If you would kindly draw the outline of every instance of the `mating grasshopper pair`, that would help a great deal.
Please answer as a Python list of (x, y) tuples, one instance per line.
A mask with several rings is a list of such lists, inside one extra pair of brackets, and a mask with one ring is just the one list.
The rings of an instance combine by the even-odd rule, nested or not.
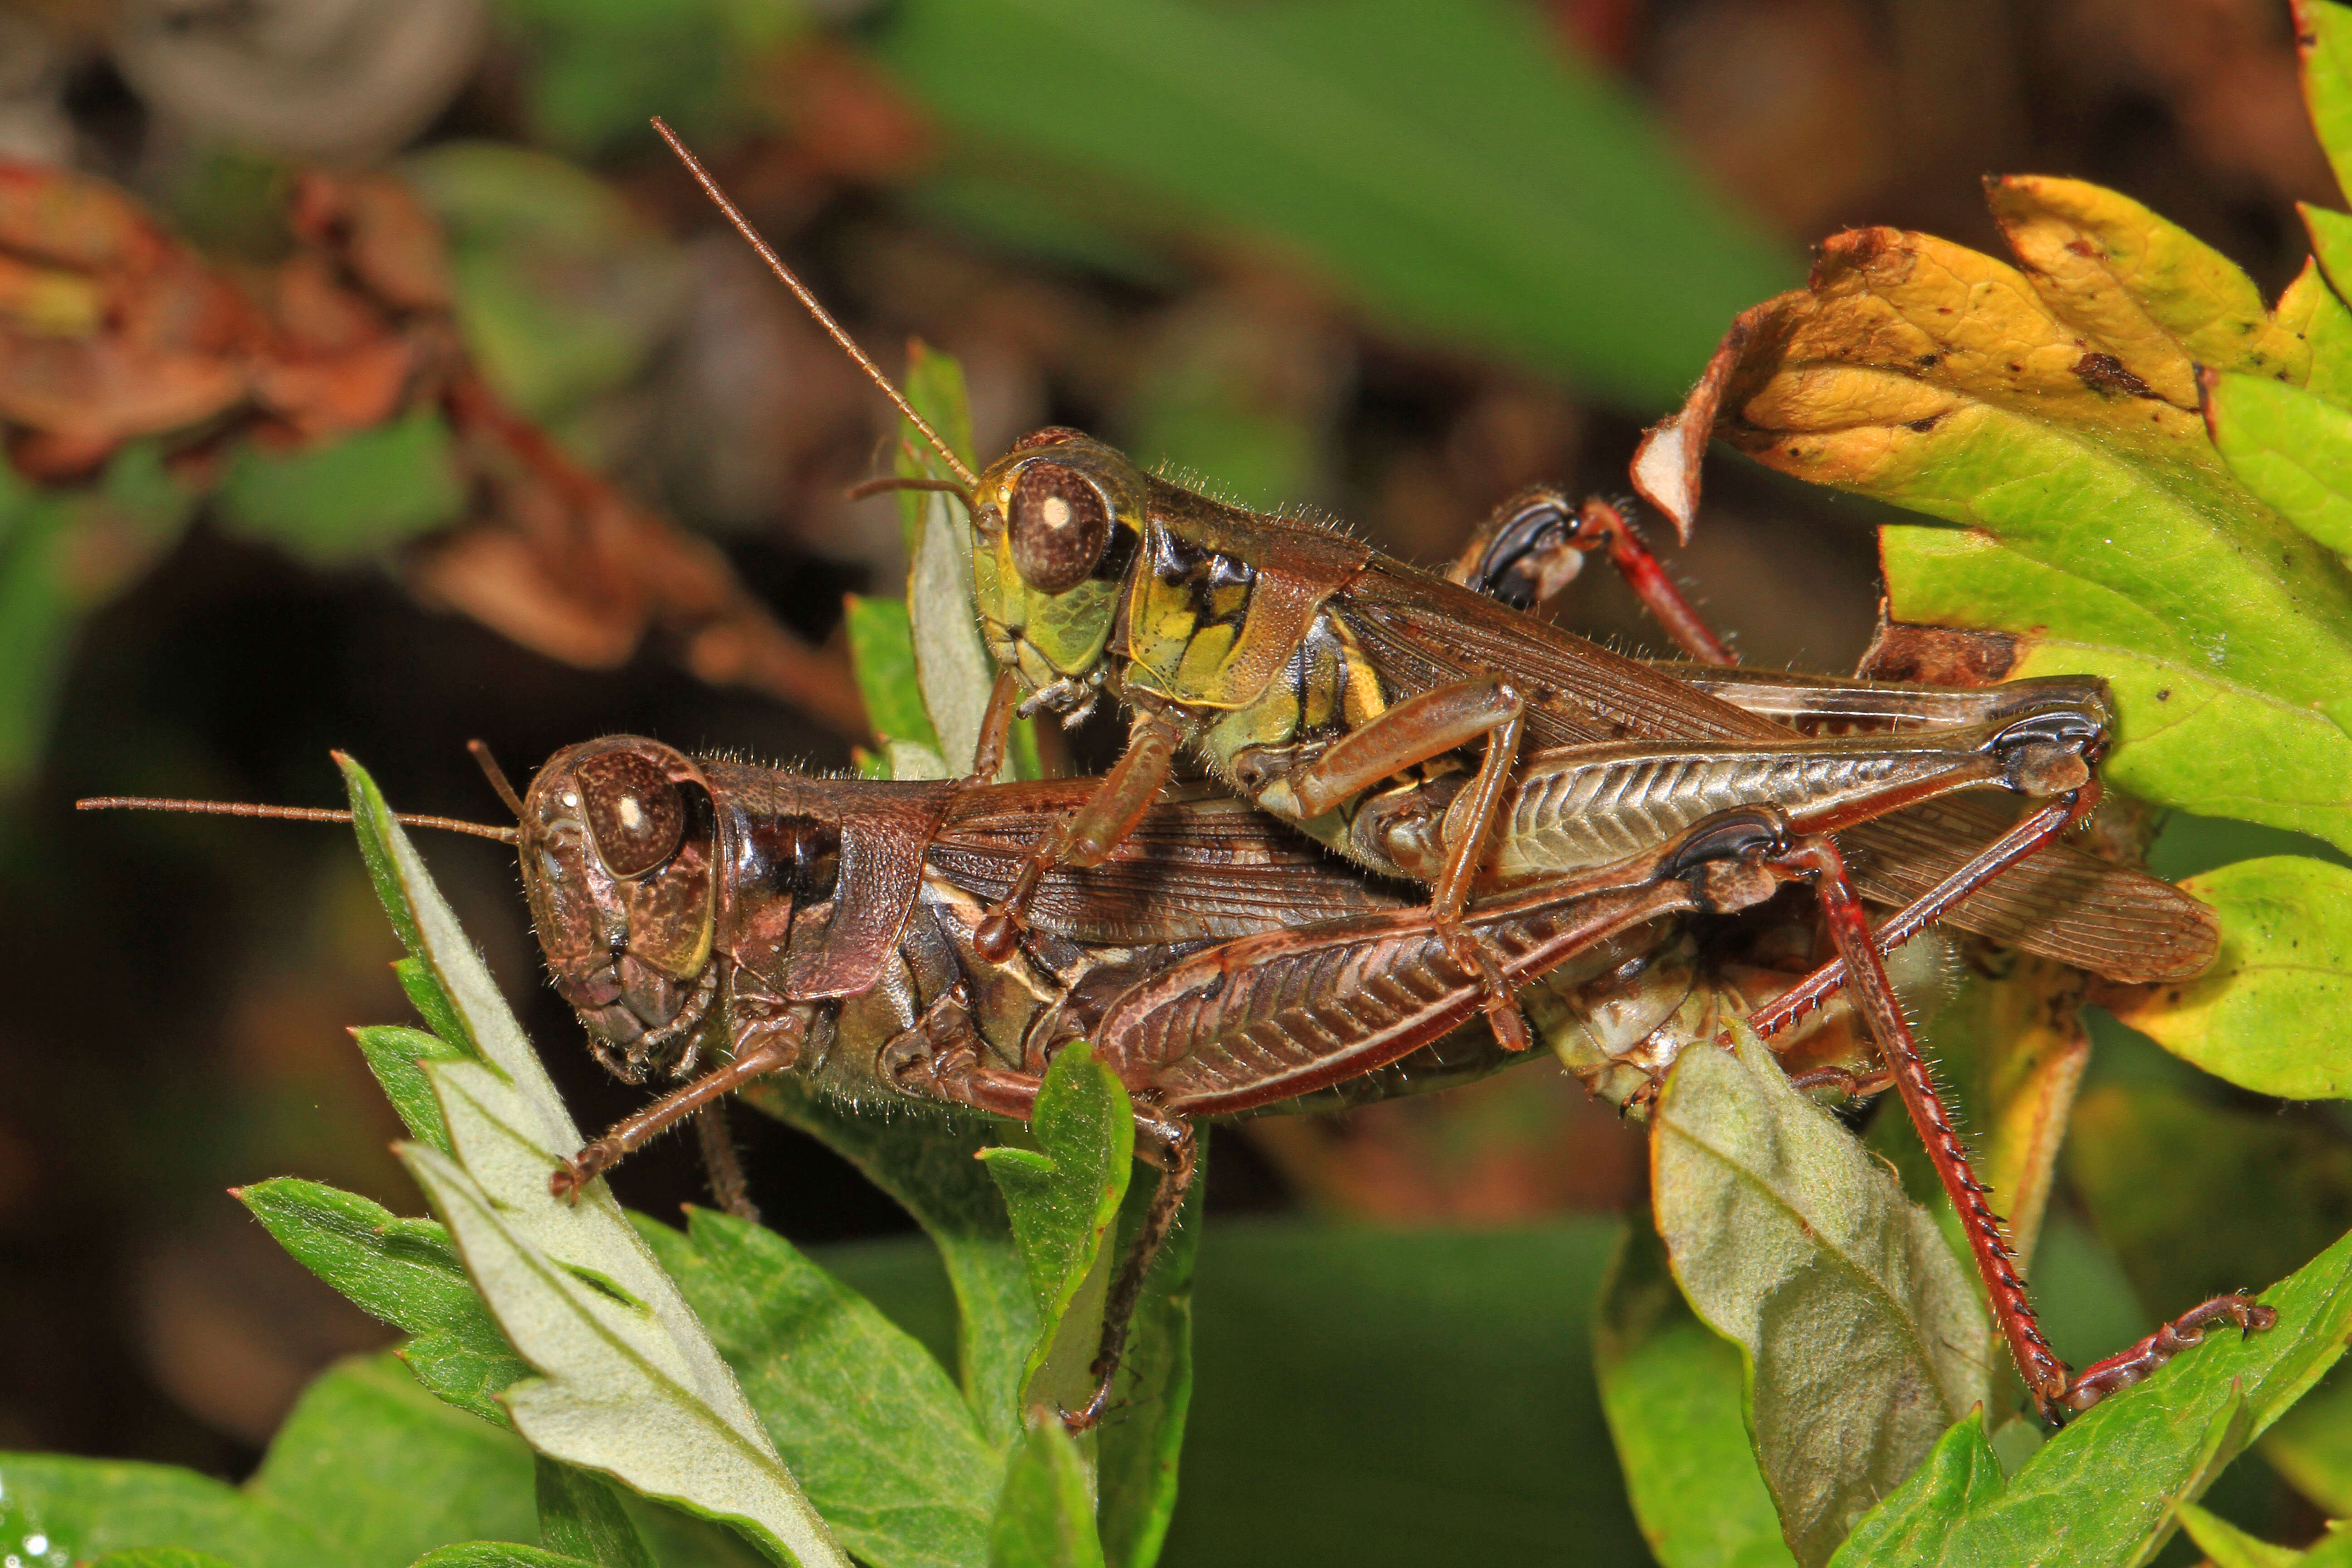
[[(1037, 889), (1055, 868), (1101, 865), (1134, 828), (1187, 748), (1240, 795), (1374, 871), (1430, 883), (1430, 930), (1456, 966), (1473, 976), (1497, 1039), (1508, 1050), (1531, 1043), (1509, 976), (1474, 929), (1473, 900), (1666, 847), (1722, 813), (1765, 808), (1788, 830), (1772, 863), (1815, 882), (1839, 960), (1758, 1016), (1768, 1029), (1848, 984), (1966, 1231), (2002, 1331), (2042, 1414), (2057, 1421), (2142, 1370), (2151, 1346), (2191, 1342), (2214, 1320), (2260, 1325), (2263, 1310), (2234, 1296), (2204, 1304), (2125, 1356), (2077, 1376), (2053, 1352), (2035, 1321), (2000, 1220), (1989, 1208), (1878, 958), (1937, 919), (2126, 982), (2185, 978), (2206, 967), (2218, 945), (2210, 914), (2163, 883), (2081, 855), (2061, 840), (2095, 807), (2112, 719), (2098, 682), (2028, 683), (1968, 693), (1739, 675), (1727, 653), (1612, 510), (1540, 495), (1507, 507), (1444, 580), (1388, 559), (1341, 532), (1223, 503), (1147, 472), (1108, 446), (1061, 426), (1034, 432), (979, 473), (963, 462), (776, 257), (682, 144), (656, 126), (713, 201), (926, 440), (952, 478), (912, 483), (960, 495), (971, 520), (976, 613), (1001, 671), (982, 747), (993, 759), (1014, 711), (1084, 716), (1108, 694), (1130, 716), (1129, 747), (1094, 793), (1035, 848), (976, 932), (983, 957), (1011, 957)], [(1662, 668), (1622, 658), (1519, 613), (1486, 590), (1561, 580), (1581, 552), (1607, 548), (1698, 667)], [(1988, 788), (2041, 803), (2014, 824), (1960, 794)], [(1861, 910), (1864, 897), (1902, 910), (1874, 935)], [(1705, 438), (1675, 430), (1686, 482)]]
[[(1633, 563), (1652, 604), (1697, 659), (1725, 655), (1612, 513), (1538, 496), (1509, 508), (1445, 580), (1412, 570), (1326, 529), (1245, 511), (1170, 484), (1075, 431), (1045, 429), (973, 474), (861, 354), (856, 355), (946, 461), (972, 519), (977, 610), (1003, 668), (973, 783), (919, 786), (786, 780), (627, 740), (590, 743), (552, 763), (512, 806), (549, 961), (608, 1063), (627, 1076), (689, 1071), (698, 1050), (723, 1047), (729, 1062), (627, 1121), (553, 1176), (569, 1192), (637, 1143), (763, 1071), (800, 1070), (854, 1098), (908, 1095), (1023, 1116), (1056, 1045), (1087, 1037), (1129, 1085), (1164, 1173), (1154, 1226), (1121, 1272), (1098, 1372), (1115, 1363), (1122, 1315), (1190, 1175), (1190, 1120), (1499, 1065), (1532, 1043), (1520, 994), (1571, 994), (1596, 961), (1654, 950), (1685, 920), (1750, 906), (1789, 880), (1816, 887), (1836, 957), (1755, 1015), (1771, 1035), (1845, 985), (1884, 1061), (1866, 1079), (1897, 1088), (1961, 1217), (2003, 1331), (2043, 1415), (2058, 1419), (2142, 1373), (2216, 1320), (2259, 1327), (2263, 1309), (2221, 1297), (2077, 1377), (2051, 1351), (1886, 977), (1881, 955), (1937, 919), (2131, 982), (2194, 974), (2216, 946), (2210, 916), (2162, 882), (2074, 852), (2059, 839), (2092, 809), (2111, 721), (2095, 681), (2044, 682), (1960, 692), (1644, 664), (1612, 654), (1498, 603), (1513, 580), (1555, 581), (1589, 548)], [(1079, 716), (1108, 694), (1132, 715), (1129, 751), (1100, 784), (1039, 786), (984, 853), (965, 841), (971, 814), (1003, 810), (991, 780), (1015, 706)], [(1156, 806), (1180, 749), (1190, 747), (1243, 797), (1376, 872), (1431, 883), (1428, 902), (1406, 902), (1268, 835), (1234, 806)], [(1201, 843), (1243, 829), (1255, 857), (1195, 875)], [(1990, 788), (2037, 803), (2014, 823), (1960, 795)], [(852, 353), (847, 338), (779, 262), (778, 270)], [(1874, 932), (1862, 898), (1902, 908)], [(1454, 1032), (1483, 1010), (1493, 1036)]]

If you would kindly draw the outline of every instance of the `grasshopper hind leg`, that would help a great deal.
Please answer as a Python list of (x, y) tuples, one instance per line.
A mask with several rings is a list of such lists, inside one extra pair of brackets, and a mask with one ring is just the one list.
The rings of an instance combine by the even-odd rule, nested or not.
[(2200, 1342), (2209, 1328), (2227, 1322), (2248, 1333), (2274, 1326), (2276, 1312), (2241, 1294), (2209, 1299), (2121, 1352), (2076, 1373), (2053, 1349), (2041, 1330), (2003, 1224), (1985, 1199), (1989, 1190), (1977, 1177), (1879, 957), (1879, 935), (1872, 931), (1834, 843), (1822, 836), (1799, 839), (1780, 859), (1782, 867), (1813, 882), (1832, 939), (1846, 966), (1849, 987), (1962, 1225), (1990, 1300), (1997, 1326), (2013, 1354), (2039, 1413), (2054, 1426), (2145, 1377), (2181, 1351)]

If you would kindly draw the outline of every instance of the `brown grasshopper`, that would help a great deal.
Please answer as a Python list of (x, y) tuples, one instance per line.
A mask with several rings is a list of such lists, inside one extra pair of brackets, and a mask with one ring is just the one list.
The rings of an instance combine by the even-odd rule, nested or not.
[[(1066, 1041), (1087, 1037), (1135, 1098), (1144, 1149), (1163, 1172), (1147, 1226), (1116, 1281), (1086, 1424), (1100, 1415), (1132, 1304), (1192, 1176), (1192, 1125), (1197, 1119), (1349, 1103), (1443, 1086), (1528, 1058), (1475, 1024), (1494, 974), (1526, 999), (1565, 1062), (1612, 1099), (1639, 1101), (1689, 1037), (1671, 1017), (1610, 1049), (1610, 1009), (1664, 966), (1692, 916), (1751, 908), (1790, 880), (1818, 887), (1841, 958), (1800, 984), (1763, 977), (1759, 1029), (1793, 1039), (1792, 1022), (1853, 965), (1853, 998), (1887, 1065), (1875, 1075), (1828, 1069), (1837, 1088), (1898, 1087), (1984, 1208), (1898, 1005), (1832, 841), (1770, 807), (1721, 811), (1634, 853), (1476, 900), (1462, 917), (1485, 962), (1469, 964), (1433, 912), (1346, 868), (1228, 797), (1159, 805), (1097, 867), (1055, 868), (1036, 881), (1030, 928), (1012, 955), (984, 952), (989, 902), (1025, 871), (1037, 839), (1092, 782), (1003, 785), (819, 779), (685, 754), (649, 740), (614, 736), (559, 753), (520, 798), (477, 748), (519, 827), (407, 818), (517, 843), (533, 917), (559, 991), (580, 1015), (600, 1059), (627, 1080), (690, 1075), (707, 1050), (727, 1059), (614, 1127), (551, 1174), (551, 1190), (569, 1195), (659, 1132), (693, 1118), (724, 1202), (740, 1202), (717, 1109), (724, 1094), (770, 1072), (791, 1072), (846, 1100), (926, 1100), (1025, 1120), (1052, 1055)], [(2142, 1374), (2213, 1320), (2260, 1323), (2263, 1310), (2238, 1298), (2217, 1298), (2128, 1352), (2074, 1378), (2047, 1350), (2007, 1257), (1979, 1251), (2004, 1327), (2053, 1418)], [(346, 813), (112, 799), (89, 802), (340, 820)], [(1856, 813), (1908, 798), (1899, 775), (1847, 803)], [(1916, 931), (1935, 914), (1931, 898), (1890, 922), (1889, 932)]]
[[(1447, 1039), (1484, 1006), (1495, 974), (1515, 994), (1579, 961), (1612, 963), (1661, 941), (1683, 917), (1748, 909), (1792, 880), (1816, 889), (1839, 959), (1768, 1005), (1759, 1026), (1776, 1033), (1843, 981), (1940, 1168), (1951, 1168), (2000, 1322), (2045, 1415), (2060, 1420), (2157, 1365), (2215, 1321), (2263, 1327), (2266, 1310), (2240, 1297), (2215, 1298), (2119, 1356), (2074, 1375), (2047, 1346), (1894, 991), (1834, 841), (1770, 806), (1722, 810), (1632, 854), (1476, 900), (1462, 916), (1483, 962), (1470, 963), (1439, 916), (1297, 855), (1218, 801), (1147, 812), (1132, 840), (1093, 868), (1060, 867), (1038, 879), (1030, 937), (1003, 958), (988, 952), (986, 899), (1025, 868), (1039, 826), (1087, 784), (890, 784), (796, 779), (619, 737), (573, 749), (541, 768), (520, 811), (525, 882), (559, 987), (629, 1069), (669, 1059), (682, 1072), (700, 1037), (724, 1040), (732, 1060), (628, 1119), (554, 1174), (552, 1186), (569, 1194), (653, 1135), (759, 1075), (789, 1069), (851, 1100), (896, 1093), (1026, 1119), (1051, 1054), (1066, 1040), (1087, 1037), (1137, 1100), (1139, 1128), (1163, 1169), (1150, 1223), (1115, 1285), (1089, 1421), (1100, 1413), (1129, 1309), (1191, 1179), (1191, 1124), (1199, 1118), (1258, 1112), (1349, 1085), (1359, 1099), (1496, 1068), (1511, 1058), (1507, 1038)], [(1916, 931), (1936, 915), (1940, 889), (1890, 922), (1890, 931)], [(1849, 810), (1902, 805), (1910, 786), (1899, 777)]]

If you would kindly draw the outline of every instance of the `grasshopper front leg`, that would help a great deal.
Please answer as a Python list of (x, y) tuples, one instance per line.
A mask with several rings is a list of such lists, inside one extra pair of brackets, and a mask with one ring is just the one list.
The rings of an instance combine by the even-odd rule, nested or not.
[(1011, 958), (1018, 941), (1026, 906), (1045, 874), (1057, 867), (1090, 868), (1101, 864), (1131, 833), (1166, 784), (1182, 733), (1171, 718), (1147, 711), (1135, 719), (1126, 751), (1087, 803), (1030, 857), (1007, 895), (990, 910), (975, 931), (974, 949), (992, 963)]

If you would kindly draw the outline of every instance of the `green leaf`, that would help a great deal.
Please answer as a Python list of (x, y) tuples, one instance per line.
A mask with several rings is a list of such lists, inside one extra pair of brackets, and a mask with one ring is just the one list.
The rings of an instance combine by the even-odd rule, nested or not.
[(2063, 1562), (2075, 1568), (2147, 1563), (2171, 1533), (2176, 1501), (2193, 1501), (2225, 1465), (2318, 1380), (2340, 1358), (2352, 1321), (2352, 1237), (2347, 1237), (2262, 1298), (2281, 1313), (2274, 1330), (2241, 1338), (2221, 1333), (2177, 1358), (2144, 1384), (2105, 1401), (2051, 1437), (2005, 1482), (1975, 1416), (1955, 1427), (1916, 1473), (1860, 1523), (1835, 1560), (1836, 1568)]
[(2302, 271), (2282, 293), (2274, 313), (2275, 320), (2299, 332), (2310, 345), (2311, 364), (2301, 386), (2337, 407), (2352, 406), (2352, 314), (2328, 282), (2317, 256), (2308, 258)]
[(2192, 981), (2152, 988), (2140, 1005), (2116, 1004), (2116, 1016), (2208, 1072), (2254, 1091), (2294, 1100), (2352, 1098), (2352, 1041), (2347, 1041), (2339, 1021), (2352, 1011), (2352, 869), (2299, 855), (2240, 861), (2181, 884), (2221, 915), (2222, 946), (2213, 966)]
[(2200, 648), (2160, 610), (1973, 532), (1894, 525), (1881, 530), (1881, 555), (1892, 601), (1902, 617), (1938, 625), (1981, 624), (1987, 605), (2001, 606), (1991, 618), (2022, 633), (2016, 678), (2089, 673), (2107, 679), (2119, 714), (2119, 743), (2102, 768), (2106, 780), (2135, 795), (2208, 816), (2228, 816), (2305, 833), (2352, 850), (2352, 737), (2309, 701), (2280, 695), (2228, 677), (2228, 635)]
[(538, 1455), (535, 1463), (536, 1498), (541, 1543), (550, 1551), (603, 1568), (654, 1568), (653, 1558), (624, 1504), (621, 1489), (605, 1478)]
[(2302, 68), (2302, 85), (2313, 128), (2336, 173), (2339, 185), (2352, 191), (2352, 11), (2324, 0), (2297, 0), (2294, 9)]
[(1664, 405), (1696, 374), (1724, 320), (1795, 276), (1795, 261), (1713, 195), (1626, 90), (1568, 56), (1557, 34), (1520, 7), (1464, 0), (1382, 7), (1309, 0), (1278, 5), (1203, 6), (1166, 0), (922, 0), (892, 7), (873, 37), (876, 48), (934, 112), (979, 145), (1011, 148), (1030, 161), (1029, 185), (1086, 213), (1130, 208), (1137, 226), (1165, 235), (1220, 226), (1268, 237), (1334, 278), (1393, 323), (1483, 344), (1630, 405)]
[(2137, 795), (2209, 815), (2231, 815), (2352, 843), (2352, 591), (2341, 563), (2241, 484), (2213, 446), (2200, 413), (2197, 366), (2296, 386), (2312, 373), (2311, 345), (2292, 322), (2265, 314), (2253, 284), (2212, 250), (2127, 198), (2079, 182), (2017, 176), (1994, 183), (1992, 204), (2023, 269), (1933, 237), (1884, 229), (1855, 231), (1827, 242), (1809, 289), (1766, 303), (1744, 320), (1719, 433), (1760, 461), (1807, 479), (1858, 490), (1959, 526), (1956, 530), (1886, 529), (1881, 535), (1893, 616), (2008, 633), (2021, 639), (2015, 676), (2094, 671), (2111, 679), (2122, 725), (2107, 776)]
[(489, 1542), (472, 1542), (443, 1546), (417, 1559), (411, 1568), (598, 1568), (597, 1564), (572, 1556), (521, 1544)]
[(464, 1059), (468, 1053), (432, 1034), (398, 1026), (359, 1026), (352, 1031), (374, 1077), (412, 1135), (446, 1153), (450, 1148), (447, 1131), (421, 1063)]
[[(462, 1018), (427, 964), (415, 956), (396, 961), (393, 967), (404, 994), (425, 1022), (433, 1038), (467, 1058), (481, 1059), (478, 1047), (475, 1045)], [(383, 879), (373, 877), (380, 902), (383, 902), (398, 932), (408, 917), (406, 910), (387, 899)], [(439, 1125), (437, 1102), (432, 1109), (433, 1125)], [(373, 878), (377, 868), (373, 862), (369, 863)]]
[[(1904, 1197), (1899, 1183), (1828, 1116), (1797, 1093), (1762, 1044), (1742, 1031), (1739, 1056), (1713, 1049), (1683, 1053), (1654, 1112), (1654, 1209), (1675, 1276), (1701, 1321), (1739, 1345), (1746, 1357), (1757, 1458), (1799, 1562), (1823, 1563), (1855, 1521), (1930, 1452), (1944, 1429), (1986, 1398), (1990, 1346), (1982, 1308), (1932, 1218)], [(1822, 1368), (1835, 1366), (1834, 1401), (1847, 1419), (1824, 1418)]]
[[(1111, 1393), (1113, 1417), (1098, 1429), (1097, 1461), (1099, 1532), (1107, 1561), (1115, 1568), (1149, 1568), (1157, 1561), (1177, 1502), (1178, 1462), (1184, 1442), (1193, 1386), (1192, 1343), (1193, 1280), (1206, 1186), (1208, 1130), (1197, 1128), (1195, 1177), (1177, 1225), (1160, 1247), (1132, 1317), (1129, 1338)], [(1121, 1210), (1112, 1257), (1122, 1259), (1156, 1197), (1157, 1182), (1130, 1182)]]
[(340, 565), (377, 554), (415, 535), (454, 523), (463, 516), (467, 500), (449, 428), (436, 410), (424, 406), (384, 425), (310, 447), (275, 453), (249, 442), (236, 450), (215, 499), (215, 514), (228, 531), (278, 545), (315, 564)]
[(2213, 377), (2208, 387), (2204, 410), (2214, 443), (2240, 483), (2317, 542), (2340, 553), (2352, 552), (2352, 413), (2310, 393), (2265, 377), (2233, 374)]
[(993, 1143), (985, 1118), (911, 1112), (885, 1121), (823, 1096), (802, 1080), (779, 1074), (748, 1084), (739, 1098), (825, 1143), (913, 1215), (940, 1253), (954, 1294), (958, 1314), (958, 1363), (961, 1391), (992, 1446), (1007, 1449), (1020, 1435), (1023, 1370), (1038, 1331), (1032, 1289), (1013, 1238), (1004, 1200), (976, 1155)]
[(401, 171), (446, 230), (459, 327), (492, 389), (520, 412), (543, 422), (561, 417), (637, 374), (687, 299), (688, 275), (680, 252), (610, 185), (561, 158), (507, 143), (440, 142), (404, 161)]
[[(908, 743), (926, 748), (936, 756), (940, 748), (917, 680), (911, 629), (905, 600), (853, 595), (845, 595), (845, 623), (857, 683), (874, 733), (886, 747)], [(938, 775), (945, 776), (945, 761), (941, 758)], [(924, 776), (913, 773), (892, 776)]]
[(219, 1481), (175, 1467), (43, 1455), (0, 1454), (0, 1542), (23, 1557), (27, 1568), (63, 1568), (128, 1550), (172, 1547), (210, 1554), (246, 1568), (315, 1568), (331, 1555), (320, 1536), (268, 1500), (250, 1497)]
[(1094, 1521), (1094, 1504), (1086, 1467), (1075, 1443), (1057, 1419), (1048, 1417), (1031, 1428), (1011, 1457), (994, 1521), (988, 1560), (991, 1568), (1101, 1568), (1105, 1559)]
[(2179, 1521), (2195, 1543), (2203, 1551), (2215, 1568), (2290, 1568), (2305, 1558), (2302, 1551), (2263, 1542), (2195, 1504), (2183, 1501), (2176, 1510)]
[(482, 1419), (505, 1425), (508, 1417), (496, 1397), (529, 1372), (509, 1346), (467, 1278), (443, 1226), (432, 1220), (402, 1218), (359, 1195), (295, 1178), (276, 1178), (240, 1189), (236, 1195), (297, 1260), (366, 1311), (414, 1335), (400, 1353), (420, 1384), (448, 1403)]
[(388, 1356), (344, 1362), (312, 1383), (282, 1426), (248, 1490), (310, 1525), (331, 1549), (321, 1560), (349, 1563), (353, 1568), (402, 1568), (424, 1552), (450, 1542), (477, 1539), (530, 1540), (537, 1534), (529, 1453), (511, 1435), (428, 1396)]
[(541, 1453), (614, 1475), (641, 1492), (739, 1523), (780, 1557), (803, 1565), (846, 1563), (782, 1462), (716, 1350), (601, 1182), (572, 1205), (549, 1194), (549, 1177), (583, 1141), (513, 1016), (371, 780), (346, 759), (356, 826), (381, 889), (404, 909), (418, 951), (486, 1058), (428, 1067), (457, 1157), (423, 1145), (404, 1145), (401, 1156), (441, 1215), (506, 1338), (542, 1376), (509, 1389), (504, 1398), (516, 1426)]
[[(1082, 1288), (1091, 1283), (1106, 1256), (1104, 1243), (1120, 1211), (1135, 1158), (1133, 1111), (1123, 1086), (1110, 1068), (1096, 1059), (1090, 1045), (1080, 1041), (1066, 1047), (1053, 1060), (1039, 1091), (1028, 1128), (1039, 1149), (995, 1146), (982, 1154), (1004, 1197), (1035, 1302), (1040, 1329), (1023, 1372), (1024, 1398), (1058, 1401), (1064, 1408), (1076, 1408), (1091, 1393), (1087, 1369), (1095, 1353), (1094, 1337), (1101, 1321), (1098, 1300), (1076, 1311)], [(1038, 1386), (1049, 1360), (1069, 1360), (1047, 1386)]]
[(1711, 1331), (1693, 1315), (1670, 1275), (1663, 1245), (1647, 1226), (1629, 1229), (1603, 1287), (1594, 1336), (1594, 1353), (1602, 1400), (1632, 1502), (1645, 1539), (1662, 1568), (1781, 1568), (1793, 1563), (1757, 1462), (1743, 1412), (1746, 1376), (1738, 1347)]
[[(978, 628), (971, 561), (972, 528), (961, 499), (940, 492), (901, 491), (899, 500), (908, 563), (908, 603), (911, 610), (910, 646), (921, 701), (929, 715), (947, 777), (969, 773), (997, 671)], [(961, 363), (917, 341), (910, 349), (905, 388), (909, 401), (967, 466), (975, 468), (969, 403)], [(902, 420), (896, 469), (902, 476), (953, 480), (946, 466), (909, 422)], [(1008, 764), (1024, 749), (1034, 764), (1034, 737), (1021, 724), (1022, 742), (1008, 746)]]
[(2265, 1110), (2216, 1106), (2185, 1089), (2152, 1083), (2111, 1082), (2086, 1093), (2077, 1109), (2067, 1159), (2068, 1174), (2131, 1282), (2145, 1314), (2132, 1334), (2148, 1331), (2158, 1319), (2220, 1292), (2246, 1289), (2284, 1277), (2324, 1250), (2352, 1219), (2352, 1150), (2326, 1127)]
[(1003, 1477), (1003, 1455), (982, 1430), (947, 1373), (924, 1348), (772, 1231), (730, 1216), (696, 1208), (683, 1235), (646, 1220), (639, 1228), (737, 1373), (767, 1430), (847, 1550), (877, 1568), (977, 1563), (986, 1555), (990, 1520)]

